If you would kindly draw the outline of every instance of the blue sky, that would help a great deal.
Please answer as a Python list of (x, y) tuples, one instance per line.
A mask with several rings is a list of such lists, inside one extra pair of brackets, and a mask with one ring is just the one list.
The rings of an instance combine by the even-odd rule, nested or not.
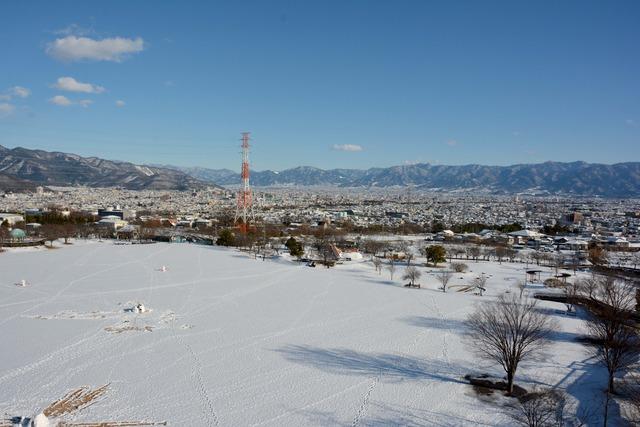
[(239, 169), (239, 140), (241, 131), (251, 131), (254, 139), (252, 160), (254, 169), (282, 169), (299, 165), (361, 168), (423, 162), (446, 164), (506, 164), (580, 160), (607, 163), (640, 160), (640, 1), (468, 1), (341, 1), (170, 2), (2, 1), (0, 7), (0, 144), (69, 152), (137, 162)]

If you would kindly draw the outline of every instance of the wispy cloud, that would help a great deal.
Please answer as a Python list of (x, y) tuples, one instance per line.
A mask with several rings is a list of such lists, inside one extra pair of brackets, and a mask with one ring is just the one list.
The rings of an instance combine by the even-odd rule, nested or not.
[(126, 105), (125, 101), (121, 100), (117, 100), (116, 102), (115, 100), (115, 105), (120, 108), (125, 106)]
[(32, 94), (30, 90), (24, 87), (20, 86), (13, 86), (5, 91), (4, 93), (0, 93), (0, 100), (4, 101), (8, 101), (15, 97), (22, 98), (26, 98)]
[(448, 146), (453, 147), (458, 145), (458, 142), (455, 140), (448, 140), (446, 143)]
[(143, 39), (139, 37), (134, 39), (119, 37), (99, 39), (99, 40), (86, 37), (78, 37), (74, 35), (70, 35), (63, 38), (59, 38), (48, 44), (46, 48), (46, 53), (57, 60), (68, 62), (87, 60), (120, 62), (129, 56), (133, 54), (141, 52), (144, 48), (145, 44)]
[(12, 114), (16, 107), (11, 104), (7, 103), (0, 103), (0, 118), (3, 118), (8, 116)]
[(638, 125), (637, 124), (635, 120), (631, 119), (627, 119), (626, 121), (625, 119), (625, 123), (629, 126), (630, 126), (634, 127)]
[(101, 86), (96, 85), (89, 83), (83, 83), (78, 81), (71, 77), (59, 77), (56, 83), (51, 86), (55, 88), (61, 90), (73, 92), (89, 93), (98, 94), (104, 92), (105, 88)]
[(22, 98), (26, 98), (30, 95), (31, 91), (28, 89), (24, 87), (19, 86), (15, 86), (9, 89), (9, 93), (14, 96)]
[(88, 99), (84, 99), (76, 101), (71, 100), (65, 96), (61, 95), (57, 95), (47, 100), (52, 104), (63, 107), (66, 107), (74, 105), (78, 105), (86, 108), (94, 102)]
[(355, 144), (334, 144), (331, 148), (335, 151), (358, 152), (363, 151), (363, 147), (361, 145)]
[(96, 34), (93, 28), (86, 28), (74, 23), (73, 23), (65, 27), (51, 32), (54, 34), (64, 36), (72, 35), (79, 36), (83, 36), (92, 34)]

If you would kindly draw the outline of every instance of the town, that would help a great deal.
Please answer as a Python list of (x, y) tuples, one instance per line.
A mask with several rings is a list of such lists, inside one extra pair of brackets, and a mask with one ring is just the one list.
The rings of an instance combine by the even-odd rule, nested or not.
[[(563, 249), (586, 252), (592, 244), (622, 253), (640, 249), (640, 201), (632, 199), (624, 200), (522, 196), (503, 196), (460, 194), (430, 194), (407, 190), (315, 189), (270, 188), (258, 190), (255, 195), (256, 226), (269, 231), (270, 237), (313, 234), (318, 230), (332, 229), (342, 233), (368, 235), (379, 233), (406, 235), (423, 235), (424, 239), (452, 243), (489, 243), (495, 245), (508, 245), (518, 249), (526, 247), (547, 251)], [(16, 227), (42, 243), (48, 224), (72, 224), (79, 227), (72, 233), (81, 233), (80, 225), (84, 226), (83, 235), (94, 232), (104, 238), (137, 239), (144, 233), (145, 238), (186, 238), (190, 236), (208, 236), (211, 245), (221, 230), (232, 227), (236, 200), (234, 190), (174, 191), (139, 191), (78, 187), (16, 194), (10, 193), (0, 196), (0, 220), (6, 231)], [(633, 256), (621, 256), (617, 260), (629, 263)]]

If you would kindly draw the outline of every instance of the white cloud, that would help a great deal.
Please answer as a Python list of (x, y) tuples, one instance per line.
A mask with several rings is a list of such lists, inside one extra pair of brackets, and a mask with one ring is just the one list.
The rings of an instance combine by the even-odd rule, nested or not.
[(11, 100), (11, 95), (5, 94), (0, 94), (0, 101), (7, 101)]
[(118, 107), (123, 107), (127, 104), (122, 100), (117, 100), (116, 102), (115, 100), (115, 105)]
[(49, 99), (49, 102), (56, 105), (61, 106), (68, 106), (72, 105), (72, 101), (70, 100), (66, 97), (61, 95), (57, 95)]
[(56, 105), (66, 107), (74, 105), (78, 105), (86, 108), (90, 105), (94, 103), (94, 101), (89, 99), (83, 99), (76, 101), (71, 100), (63, 95), (58, 95), (49, 99), (49, 102)]
[(74, 92), (91, 93), (99, 94), (105, 91), (105, 88), (100, 86), (87, 83), (82, 83), (78, 81), (71, 77), (61, 77), (57, 79), (57, 82), (51, 87), (61, 90)]
[(455, 140), (450, 140), (446, 142), (447, 145), (451, 147), (457, 146), (458, 142)]
[(29, 96), (31, 92), (29, 89), (19, 86), (15, 86), (9, 89), (9, 93), (16, 97), (25, 98)]
[(46, 53), (56, 59), (68, 62), (84, 60), (107, 61), (120, 62), (129, 55), (140, 52), (144, 49), (144, 43), (143, 39), (139, 37), (134, 39), (120, 37), (108, 38), (98, 40), (86, 37), (79, 37), (72, 35), (63, 38), (59, 38), (47, 45)]
[(356, 152), (363, 151), (363, 147), (361, 145), (353, 144), (334, 144), (332, 147), (333, 150), (337, 151)]
[(6, 117), (12, 113), (15, 109), (15, 108), (12, 104), (6, 103), (0, 103), (0, 118), (5, 117)]

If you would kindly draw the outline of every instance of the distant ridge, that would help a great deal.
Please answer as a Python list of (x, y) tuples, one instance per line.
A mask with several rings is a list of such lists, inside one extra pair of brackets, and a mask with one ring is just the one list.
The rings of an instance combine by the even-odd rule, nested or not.
[[(326, 170), (305, 166), (279, 171), (252, 171), (251, 181), (254, 186), (329, 186), (352, 187), (381, 187), (410, 186), (421, 189), (448, 191), (478, 190), (493, 193), (521, 193), (615, 197), (640, 197), (640, 162), (619, 163), (610, 165), (581, 162), (547, 162), (536, 164), (521, 164), (509, 166), (462, 165), (458, 166), (419, 164), (361, 170), (357, 169), (338, 169)], [(233, 185), (241, 183), (239, 173), (225, 169), (183, 168), (168, 166), (184, 172), (200, 180), (214, 182), (223, 185)]]
[[(471, 191), (498, 194), (528, 193), (535, 194), (616, 197), (640, 197), (640, 162), (619, 163), (610, 165), (581, 162), (547, 162), (536, 164), (522, 164), (506, 166), (465, 165), (455, 166), (420, 164), (365, 169), (323, 169), (305, 166), (279, 171), (252, 171), (251, 184), (259, 187), (282, 186), (328, 186), (370, 188), (403, 187), (410, 186), (419, 189), (435, 191)], [(95, 157), (82, 157), (74, 154), (17, 148), (9, 149), (0, 145), (0, 191), (31, 191), (38, 186), (63, 186), (118, 187), (134, 190), (187, 190), (240, 184), (239, 173), (226, 169), (211, 169), (199, 167), (151, 166), (102, 159)]]
[(30, 191), (39, 186), (71, 186), (80, 185), (92, 187), (120, 187), (133, 190), (188, 190), (217, 186), (209, 182), (202, 181), (176, 169), (137, 165), (132, 163), (106, 160), (95, 157), (83, 157), (73, 154), (26, 149), (20, 147), (9, 149), (0, 145), (0, 191)]

